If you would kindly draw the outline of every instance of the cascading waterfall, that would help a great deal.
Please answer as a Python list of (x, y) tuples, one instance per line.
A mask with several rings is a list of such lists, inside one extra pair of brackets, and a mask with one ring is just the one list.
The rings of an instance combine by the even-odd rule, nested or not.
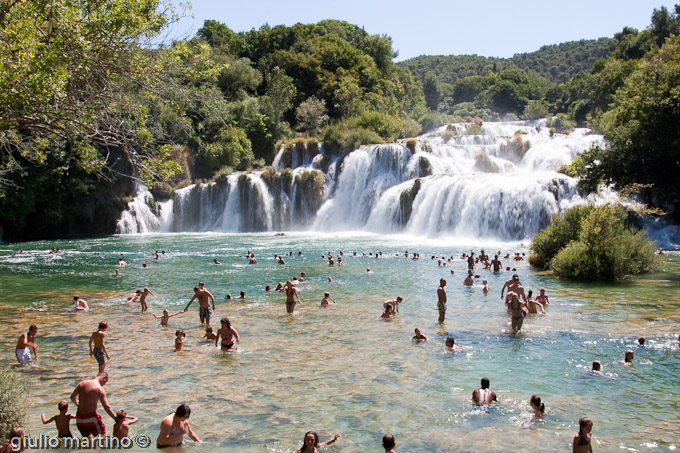
[(326, 153), (322, 145), (300, 142), (281, 148), (271, 168), (264, 171), (233, 174), (214, 183), (194, 185), (175, 191), (171, 200), (160, 206), (154, 204), (148, 192), (141, 190), (119, 220), (119, 233), (136, 233), (153, 231), (186, 232), (216, 231), (237, 232), (292, 230), (337, 231), (363, 231), (431, 236), (453, 235), (468, 238), (515, 240), (529, 238), (549, 224), (551, 215), (587, 200), (577, 191), (577, 180), (557, 172), (559, 168), (572, 162), (579, 154), (595, 145), (604, 146), (603, 137), (584, 129), (577, 129), (568, 134), (560, 134), (547, 127), (545, 120), (481, 124), (461, 123), (451, 124), (419, 137), (390, 144), (363, 146), (343, 157)]

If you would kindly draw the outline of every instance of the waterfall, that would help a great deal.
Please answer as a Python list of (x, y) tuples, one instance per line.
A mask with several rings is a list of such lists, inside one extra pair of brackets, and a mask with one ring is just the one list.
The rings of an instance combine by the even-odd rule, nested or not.
[(454, 236), (485, 239), (518, 240), (530, 238), (550, 223), (551, 215), (588, 200), (578, 191), (576, 180), (558, 172), (561, 166), (570, 164), (580, 153), (594, 146), (604, 146), (603, 137), (585, 129), (576, 129), (568, 134), (559, 134), (546, 127), (546, 120), (475, 124), (459, 123), (447, 125), (419, 137), (388, 144), (363, 146), (344, 156), (327, 153), (322, 145), (300, 140), (280, 148), (271, 167), (263, 171), (232, 174), (213, 183), (192, 185), (175, 191), (171, 200), (162, 205), (154, 203), (148, 191), (140, 191), (120, 218), (118, 230), (122, 233), (140, 233), (152, 231), (187, 232), (221, 231), (242, 232), (292, 230), (339, 231), (355, 230), (385, 233), (404, 233), (423, 236)]

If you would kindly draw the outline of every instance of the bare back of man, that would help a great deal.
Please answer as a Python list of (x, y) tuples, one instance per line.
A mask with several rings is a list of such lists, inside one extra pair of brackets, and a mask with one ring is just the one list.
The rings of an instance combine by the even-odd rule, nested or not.
[(98, 403), (101, 402), (103, 409), (115, 420), (115, 415), (106, 398), (106, 393), (103, 387), (108, 380), (108, 373), (100, 373), (94, 379), (81, 381), (76, 387), (71, 395), (71, 399), (78, 408), (76, 415), (76, 424), (83, 437), (102, 435), (106, 435), (106, 430), (100, 416), (97, 412)]

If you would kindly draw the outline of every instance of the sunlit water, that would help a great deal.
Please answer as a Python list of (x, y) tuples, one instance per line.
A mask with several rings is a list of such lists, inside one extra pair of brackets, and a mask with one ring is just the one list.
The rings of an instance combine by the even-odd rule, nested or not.
[[(476, 272), (489, 281), (491, 295), (484, 295), (479, 280), (472, 289), (462, 285), (467, 263), (458, 256), (471, 247), (443, 240), (424, 242), (392, 236), (294, 234), (279, 238), (271, 234), (191, 234), (114, 237), (89, 240), (26, 243), (0, 246), (0, 320), (6, 327), (0, 339), (0, 366), (12, 365), (29, 384), (27, 433), (57, 434), (53, 425), (41, 425), (40, 414), (56, 415), (58, 400), (67, 399), (78, 381), (96, 375), (97, 364), (88, 354), (88, 337), (102, 319), (108, 321), (107, 347), (112, 358), (106, 369), (112, 377), (106, 387), (113, 410), (124, 408), (141, 421), (131, 427), (131, 434), (147, 433), (155, 443), (161, 419), (182, 402), (192, 406), (191, 425), (206, 445), (186, 441), (189, 451), (262, 452), (293, 452), (301, 445), (304, 432), (315, 429), (324, 441), (337, 432), (344, 436), (326, 450), (352, 452), (381, 451), (380, 438), (387, 432), (395, 434), (399, 451), (567, 451), (582, 415), (594, 419), (593, 448), (602, 451), (667, 451), (679, 445), (680, 352), (678, 348), (680, 273), (678, 257), (666, 257), (663, 272), (618, 285), (573, 283), (530, 270), (525, 261), (514, 265), (526, 289), (545, 287), (552, 303), (546, 316), (528, 316), (521, 335), (509, 335), (509, 316), (500, 299), (500, 288), (511, 273)], [(199, 280), (218, 298), (213, 323), (227, 315), (241, 336), (241, 352), (225, 353), (203, 341), (196, 301), (187, 313), (171, 318), (169, 327), (162, 329), (150, 314), (184, 309)], [(264, 292), (264, 287), (300, 274), (304, 270), (308, 277), (294, 316), (286, 315), (282, 294)], [(14, 348), (17, 337), (31, 324), (38, 324), (39, 365), (22, 368), (15, 365)], [(500, 402), (491, 412), (474, 410), (469, 397), (483, 376), (489, 377)], [(125, 305), (125, 295), (146, 285), (159, 297), (150, 299), (150, 312), (141, 316), (139, 304)], [(441, 277), (448, 279), (448, 308), (444, 327), (437, 325), (436, 290)], [(400, 314), (389, 322), (379, 320), (384, 299), (403, 296)], [(528, 402), (532, 394), (540, 395), (548, 409), (543, 420), (533, 419)], [(523, 244), (485, 244), (487, 253), (527, 251)], [(188, 352), (172, 352), (175, 329), (186, 329)], [(343, 250), (345, 266), (329, 266), (320, 255)], [(88, 313), (73, 313), (72, 295), (78, 294), (91, 305)], [(453, 334), (463, 353), (445, 354), (444, 336)], [(630, 347), (636, 351), (633, 367), (614, 365)], [(586, 374), (593, 359), (602, 361), (606, 378)], [(413, 345), (411, 337), (418, 326), (430, 341)], [(325, 309), (318, 306), (325, 290), (338, 303)], [(119, 279), (113, 276), (121, 252), (128, 263)], [(431, 255), (455, 257), (449, 265), (440, 268)], [(272, 255), (292, 251), (284, 266), (277, 264)], [(258, 265), (245, 265), (247, 249), (256, 254)], [(225, 302), (226, 293), (236, 296), (243, 289), (246, 300)], [(419, 261), (403, 258), (404, 250), (421, 253)], [(647, 336), (649, 347), (635, 348), (635, 339)], [(155, 261), (151, 252), (165, 249), (166, 255)], [(65, 250), (61, 255), (48, 254), (52, 245)], [(109, 431), (113, 420), (103, 415)], [(379, 260), (367, 255), (381, 251)]]

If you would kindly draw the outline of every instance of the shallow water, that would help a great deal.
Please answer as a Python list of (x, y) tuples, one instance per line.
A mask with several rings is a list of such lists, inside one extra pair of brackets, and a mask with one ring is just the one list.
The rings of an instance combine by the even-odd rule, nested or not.
[[(594, 420), (593, 441), (597, 450), (665, 451), (678, 446), (680, 353), (677, 340), (679, 328), (680, 259), (667, 257), (664, 271), (629, 283), (609, 285), (568, 282), (530, 270), (525, 261), (515, 265), (526, 290), (545, 287), (552, 303), (546, 316), (528, 316), (520, 335), (509, 335), (509, 317), (500, 298), (500, 288), (511, 273), (494, 274), (478, 269), (492, 289), (486, 297), (479, 282), (472, 289), (461, 286), (467, 264), (458, 256), (471, 247), (443, 240), (424, 241), (394, 236), (293, 234), (281, 238), (268, 234), (190, 234), (110, 237), (90, 240), (27, 243), (0, 246), (0, 322), (7, 326), (0, 340), (0, 366), (12, 365), (30, 384), (27, 432), (55, 435), (54, 426), (40, 423), (40, 413), (57, 414), (57, 401), (68, 398), (77, 381), (96, 375), (97, 363), (88, 355), (88, 337), (101, 319), (108, 321), (107, 347), (112, 358), (106, 369), (112, 377), (106, 387), (110, 404), (140, 418), (130, 433), (146, 433), (155, 441), (160, 420), (182, 402), (190, 403), (192, 427), (206, 445), (187, 444), (187, 451), (291, 452), (300, 447), (305, 430), (316, 430), (324, 441), (337, 432), (343, 435), (328, 451), (382, 451), (380, 440), (384, 432), (394, 433), (401, 451), (566, 451), (578, 429), (578, 417), (589, 416)], [(200, 280), (218, 299), (212, 325), (227, 315), (241, 336), (242, 350), (237, 353), (225, 353), (202, 341), (196, 301), (187, 313), (171, 318), (169, 328), (160, 328), (150, 313), (182, 311)], [(25, 368), (14, 366), (15, 339), (32, 324), (38, 324), (39, 365)], [(295, 315), (286, 315), (281, 293), (264, 293), (264, 288), (304, 272), (308, 274)], [(489, 377), (500, 403), (491, 411), (474, 410), (469, 397), (483, 376)], [(138, 304), (124, 304), (126, 295), (146, 285), (159, 297), (149, 299), (150, 312), (140, 316)], [(447, 278), (448, 306), (445, 326), (437, 325), (436, 288), (441, 277)], [(388, 322), (379, 320), (384, 299), (404, 296), (399, 315)], [(532, 394), (540, 395), (549, 410), (542, 420), (532, 418), (528, 402)], [(173, 353), (174, 330), (181, 327), (187, 332), (187, 352)], [(521, 244), (487, 244), (487, 253), (527, 251)], [(344, 251), (346, 265), (329, 267), (321, 254)], [(73, 313), (72, 295), (78, 294), (91, 305), (88, 313)], [(454, 335), (463, 352), (445, 354), (444, 336)], [(637, 351), (632, 368), (611, 364), (622, 359), (626, 348)], [(600, 360), (608, 377), (587, 376), (592, 360)], [(128, 263), (119, 279), (112, 276), (121, 252)], [(325, 309), (317, 307), (326, 290), (338, 303)], [(415, 326), (430, 338), (425, 344), (411, 343)], [(456, 257), (447, 267), (439, 267), (431, 255)], [(281, 266), (272, 258), (275, 253), (294, 252)], [(255, 252), (259, 264), (246, 266), (245, 251)], [(243, 289), (247, 299), (224, 302), (227, 292), (235, 296)], [(647, 337), (649, 346), (643, 349), (633, 344), (639, 335)], [(418, 261), (403, 258), (403, 251), (422, 253)], [(164, 249), (167, 254), (154, 261), (152, 251)], [(53, 245), (65, 251), (58, 256), (47, 252)], [(380, 259), (360, 255), (383, 251)], [(104, 414), (109, 431), (113, 422)], [(212, 265), (214, 257), (224, 264)]]

